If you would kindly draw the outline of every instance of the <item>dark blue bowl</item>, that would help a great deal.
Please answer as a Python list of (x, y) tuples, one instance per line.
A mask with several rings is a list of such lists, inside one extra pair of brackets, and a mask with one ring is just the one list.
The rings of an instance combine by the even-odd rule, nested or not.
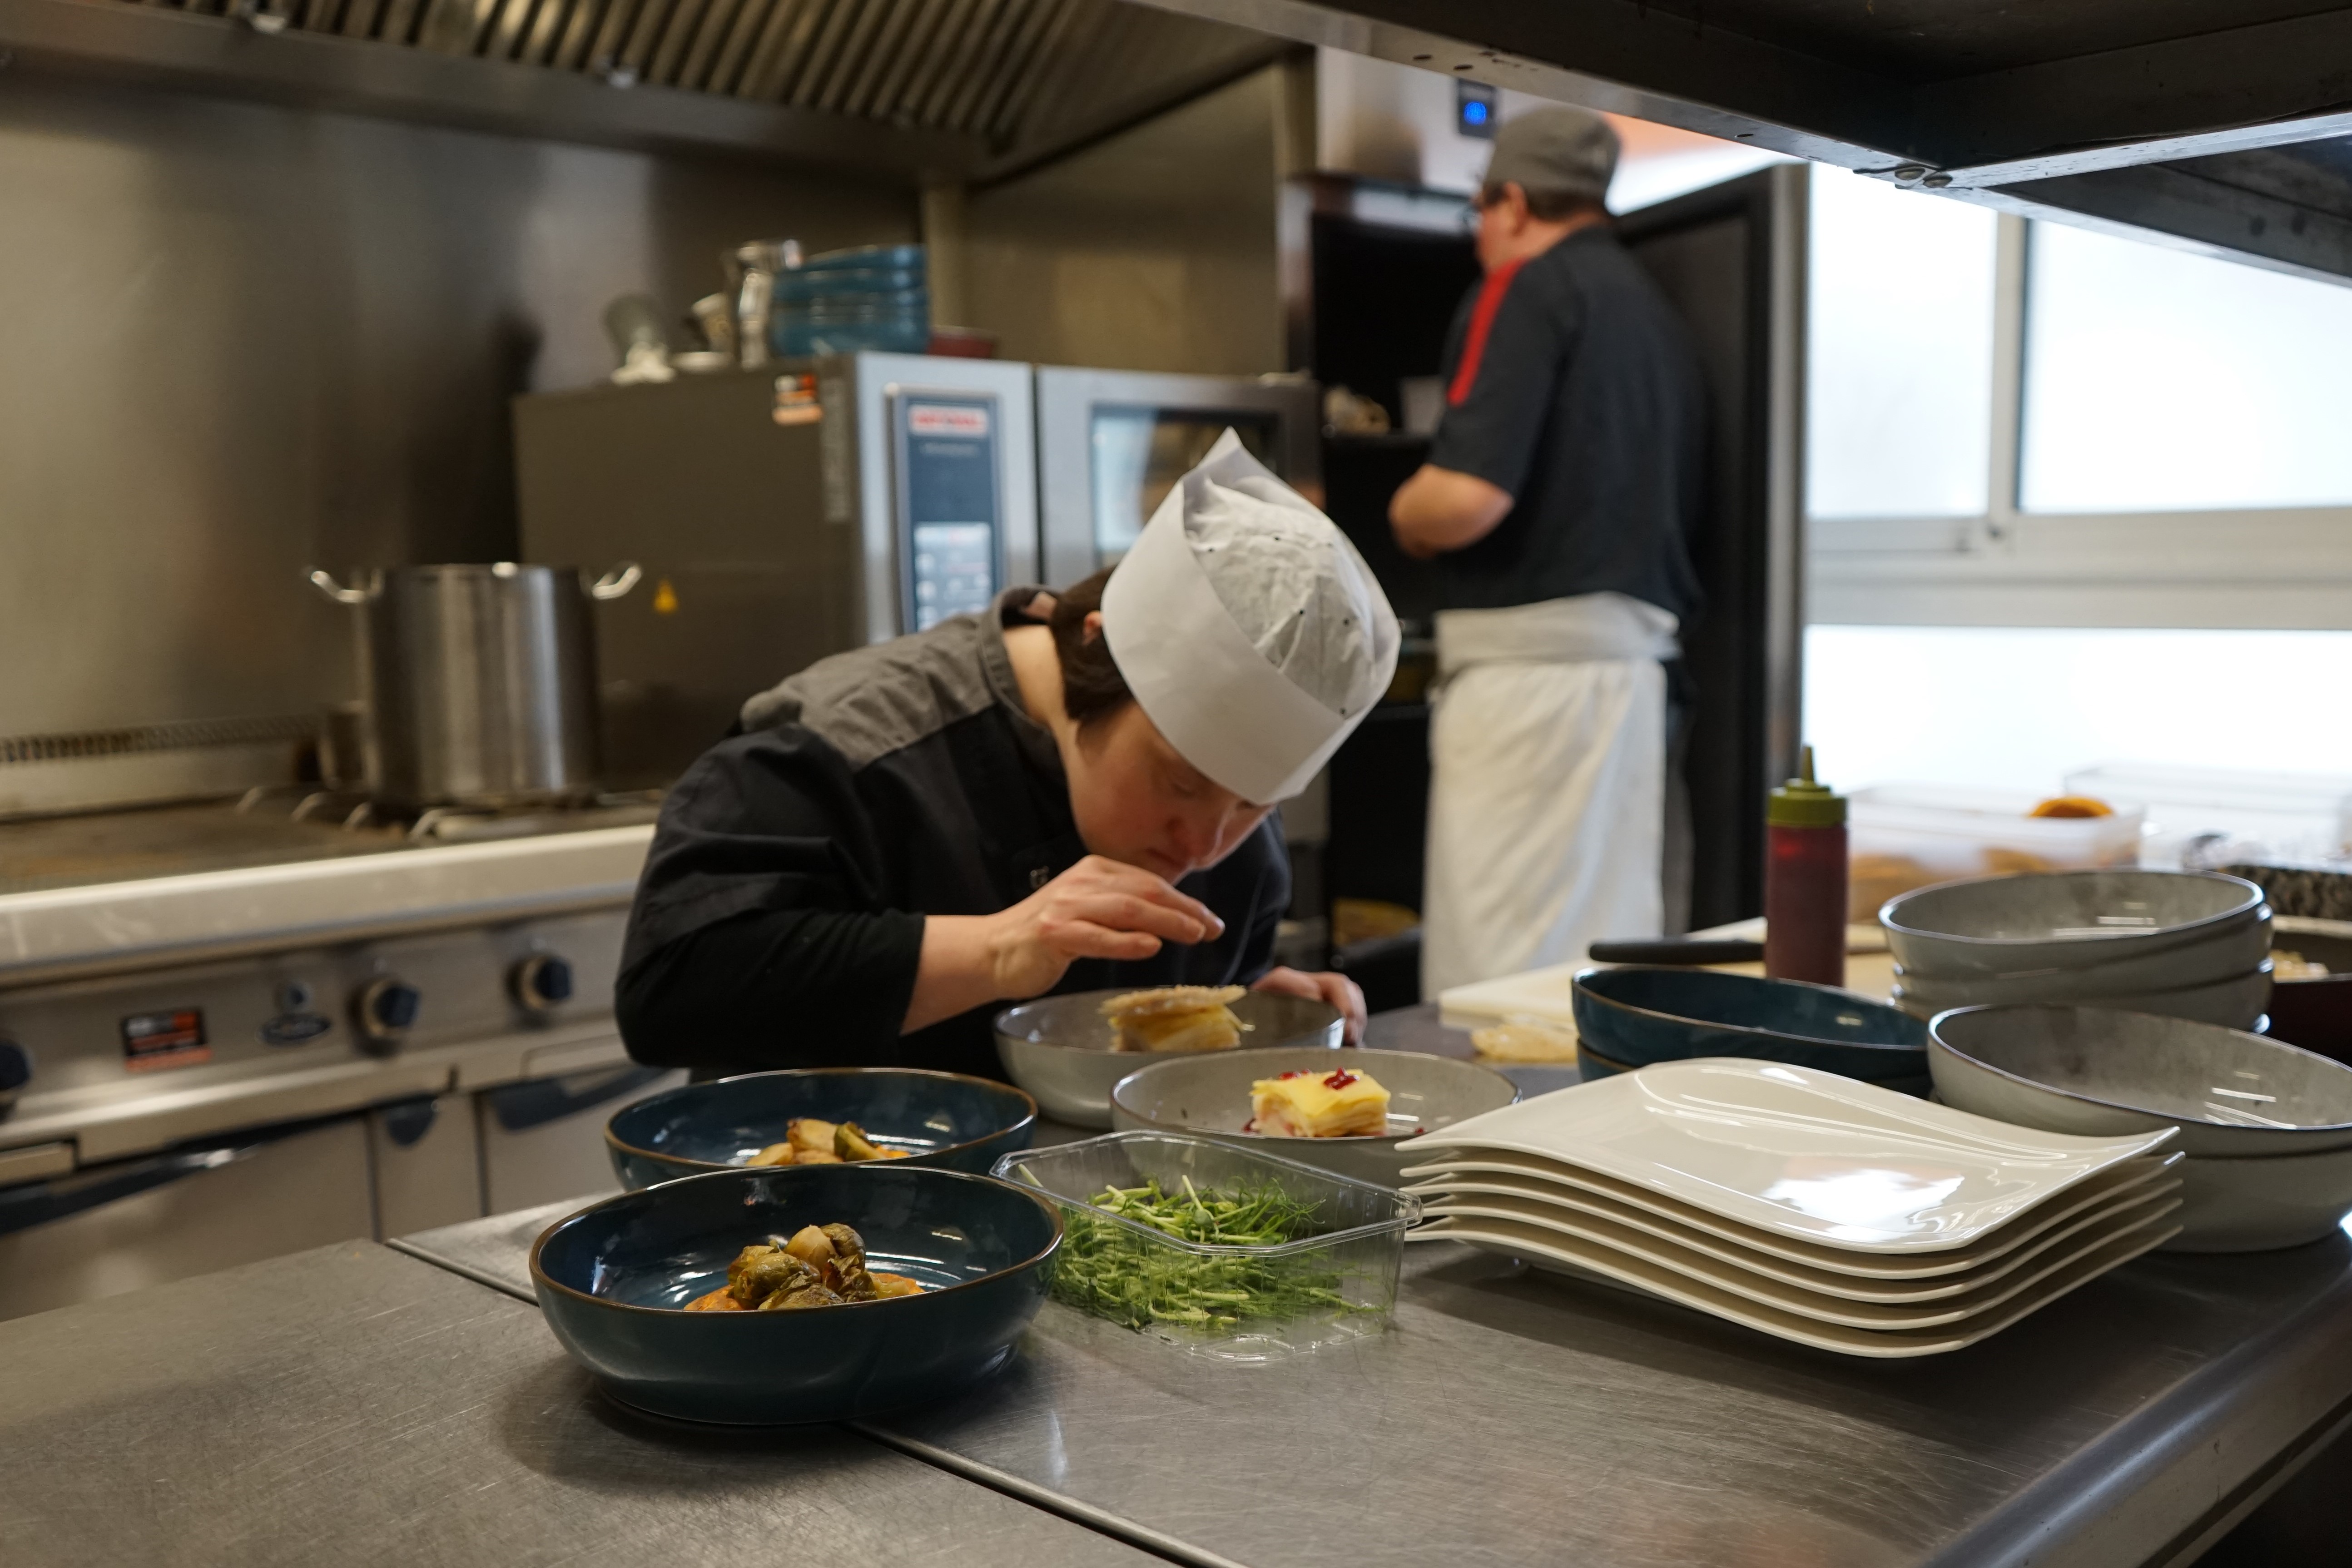
[[(562, 1347), (621, 1403), (667, 1418), (767, 1426), (876, 1416), (951, 1393), (1003, 1367), (1047, 1295), (1063, 1228), (1053, 1204), (1008, 1182), (892, 1163), (881, 1171), (847, 1165), (728, 1171), (686, 1179), (613, 1198), (555, 1224), (533, 1246), (530, 1268), (541, 1310)], [(930, 1288), (922, 1295), (791, 1311), (688, 1313), (679, 1307), (726, 1282), (726, 1266), (744, 1247), (806, 1226), (840, 1222), (862, 1234), (872, 1267), (910, 1276)]]
[(1927, 1081), (1927, 1024), (1894, 1008), (1833, 987), (1699, 969), (1628, 966), (1582, 971), (1574, 979), (1572, 1006), (1584, 1053), (1601, 1058), (1604, 1067), (1633, 1068), (1696, 1058), (1727, 1057), (1782, 1062), (1858, 1079), (1909, 1092), (1924, 1092)]
[(928, 1167), (985, 1174), (1001, 1154), (1028, 1148), (1039, 1110), (1034, 1098), (1009, 1085), (969, 1076), (921, 1069), (844, 1068), (758, 1073), (679, 1088), (625, 1106), (609, 1120), (604, 1137), (621, 1184), (631, 1189), (740, 1165), (761, 1148), (784, 1140), (789, 1121), (799, 1116), (856, 1123), (880, 1146), (911, 1150), (908, 1159), (866, 1163), (866, 1169)]

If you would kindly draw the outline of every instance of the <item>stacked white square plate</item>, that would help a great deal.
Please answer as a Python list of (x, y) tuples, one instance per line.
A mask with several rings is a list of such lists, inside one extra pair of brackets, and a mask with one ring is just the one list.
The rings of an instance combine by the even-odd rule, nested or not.
[(1457, 1240), (1546, 1268), (1643, 1290), (1800, 1343), (1865, 1357), (1911, 1357), (1956, 1350), (1990, 1335), (2177, 1234), (2180, 1184), (2166, 1131), (2126, 1137), (2085, 1137), (2026, 1130), (1823, 1072), (1758, 1061), (1710, 1058), (1656, 1066), (1545, 1095), (1414, 1140), (1405, 1174), (1427, 1217), (1408, 1240)]

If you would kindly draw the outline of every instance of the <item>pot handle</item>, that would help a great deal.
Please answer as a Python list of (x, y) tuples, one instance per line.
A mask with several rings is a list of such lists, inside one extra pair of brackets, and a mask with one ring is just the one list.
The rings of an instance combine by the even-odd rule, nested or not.
[(626, 595), (643, 577), (643, 571), (636, 562), (625, 562), (614, 567), (589, 586), (589, 593), (597, 601), (612, 601)]
[(364, 589), (343, 587), (337, 584), (330, 573), (323, 569), (312, 569), (307, 575), (307, 580), (324, 595), (339, 604), (346, 605), (361, 605), (367, 602), (369, 595)]

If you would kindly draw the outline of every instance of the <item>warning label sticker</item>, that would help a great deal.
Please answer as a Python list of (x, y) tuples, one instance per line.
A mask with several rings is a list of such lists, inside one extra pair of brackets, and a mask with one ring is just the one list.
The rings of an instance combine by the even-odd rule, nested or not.
[(126, 1070), (143, 1071), (196, 1065), (209, 1060), (211, 1055), (201, 1009), (190, 1008), (128, 1016), (120, 1022)]

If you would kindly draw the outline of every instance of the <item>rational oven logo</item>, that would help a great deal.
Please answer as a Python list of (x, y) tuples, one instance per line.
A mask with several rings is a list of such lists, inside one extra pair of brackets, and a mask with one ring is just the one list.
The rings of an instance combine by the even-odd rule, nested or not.
[(120, 1028), (127, 1071), (144, 1071), (196, 1065), (209, 1060), (211, 1055), (201, 1009), (190, 1008), (133, 1015), (121, 1018)]
[(969, 405), (918, 404), (908, 408), (908, 426), (910, 434), (918, 436), (939, 436), (979, 438), (988, 437), (990, 430), (990, 414), (985, 408)]

